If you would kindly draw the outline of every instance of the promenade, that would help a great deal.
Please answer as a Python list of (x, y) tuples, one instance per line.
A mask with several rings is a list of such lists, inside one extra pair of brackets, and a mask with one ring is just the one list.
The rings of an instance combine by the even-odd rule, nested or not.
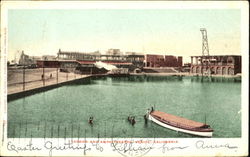
[[(41, 68), (37, 68), (39, 69), (25, 69), (25, 74), (22, 69), (10, 69), (8, 70), (8, 74), (7, 81), (8, 79), (7, 91), (8, 95), (22, 92), (44, 87), (58, 84), (74, 80), (87, 77), (91, 75), (83, 75), (72, 73), (67, 73), (58, 71), (58, 74), (56, 68), (49, 68), (44, 70), (44, 82), (42, 79), (43, 69)], [(23, 73), (26, 77), (23, 79)], [(25, 80), (25, 84), (24, 81), (22, 81)]]

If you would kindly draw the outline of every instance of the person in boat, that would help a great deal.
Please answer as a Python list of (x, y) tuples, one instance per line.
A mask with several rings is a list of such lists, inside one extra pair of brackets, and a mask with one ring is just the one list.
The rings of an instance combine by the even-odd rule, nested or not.
[(148, 107), (146, 114), (144, 116), (145, 123), (147, 123), (148, 118), (150, 113), (151, 113), (149, 108)]
[(150, 113), (154, 111), (153, 105), (151, 108), (151, 112)]
[(150, 109), (148, 108), (146, 113), (147, 117), (150, 113)]

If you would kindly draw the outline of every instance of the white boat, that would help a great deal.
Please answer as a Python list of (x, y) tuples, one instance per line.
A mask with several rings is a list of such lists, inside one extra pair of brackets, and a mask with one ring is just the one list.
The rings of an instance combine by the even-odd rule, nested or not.
[(184, 118), (169, 114), (159, 111), (152, 111), (147, 114), (147, 118), (152, 121), (161, 126), (169, 129), (181, 132), (198, 136), (207, 137), (212, 137), (213, 131), (213, 129), (208, 125), (207, 124), (198, 122)]

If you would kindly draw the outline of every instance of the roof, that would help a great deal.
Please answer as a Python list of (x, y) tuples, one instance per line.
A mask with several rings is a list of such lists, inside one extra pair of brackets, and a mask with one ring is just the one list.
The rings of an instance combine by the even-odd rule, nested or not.
[(130, 62), (121, 62), (107, 61), (102, 61), (105, 63), (115, 65), (132, 65), (132, 63)]
[(96, 61), (76, 61), (80, 64), (92, 64), (96, 63)]
[(169, 114), (159, 111), (155, 111), (151, 112), (151, 115), (160, 117), (163, 120), (168, 121), (173, 123), (177, 123), (178, 125), (182, 125), (192, 127), (201, 127), (205, 125), (204, 123), (198, 122), (184, 118)]
[(35, 60), (38, 62), (58, 62), (58, 60)]
[[(115, 65), (132, 65), (132, 63), (130, 62), (121, 62), (107, 61), (102, 61), (103, 63)], [(95, 61), (77, 61), (78, 63), (83, 64), (94, 64), (97, 62)]]
[(76, 60), (57, 60), (60, 62), (76, 62)]

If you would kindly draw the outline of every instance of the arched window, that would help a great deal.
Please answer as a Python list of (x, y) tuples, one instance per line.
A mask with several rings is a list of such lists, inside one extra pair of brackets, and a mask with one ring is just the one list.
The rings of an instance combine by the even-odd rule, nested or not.
[(221, 72), (221, 67), (217, 67), (216, 74), (219, 74), (220, 76)]
[(234, 69), (230, 67), (228, 69), (228, 74), (230, 75), (234, 75)]
[(228, 57), (227, 59), (227, 63), (230, 64), (234, 64), (235, 61), (233, 57)]
[(222, 70), (222, 75), (227, 75), (227, 71), (226, 67), (223, 67)]

